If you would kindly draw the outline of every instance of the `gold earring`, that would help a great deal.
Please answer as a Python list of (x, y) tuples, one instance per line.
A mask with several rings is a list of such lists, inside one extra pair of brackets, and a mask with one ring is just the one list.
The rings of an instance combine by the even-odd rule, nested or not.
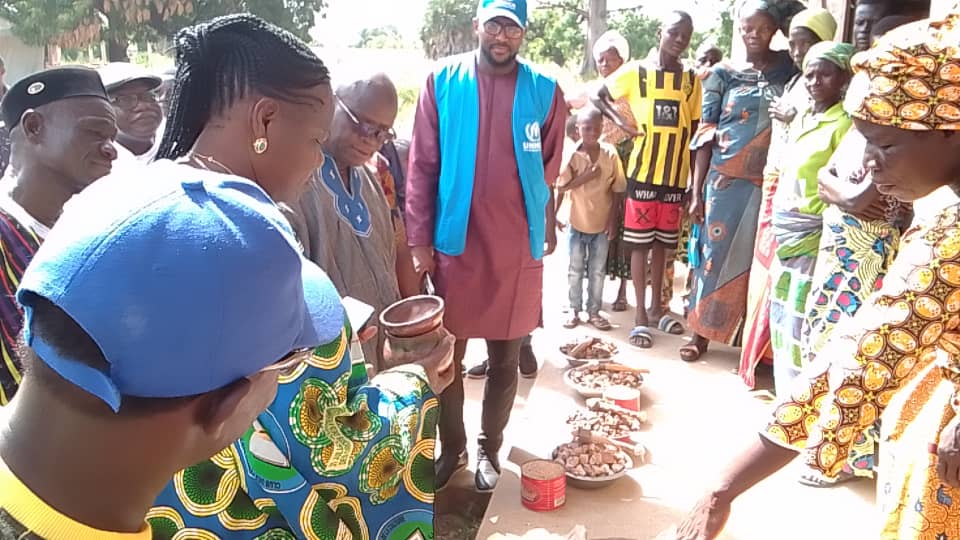
[(262, 154), (266, 152), (269, 146), (268, 141), (265, 137), (261, 137), (256, 139), (253, 143), (253, 149), (256, 154)]

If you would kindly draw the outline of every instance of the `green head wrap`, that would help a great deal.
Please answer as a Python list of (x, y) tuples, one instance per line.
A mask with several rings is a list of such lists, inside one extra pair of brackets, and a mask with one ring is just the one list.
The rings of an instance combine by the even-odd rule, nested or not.
[(828, 61), (834, 64), (844, 71), (851, 71), (850, 59), (856, 50), (853, 45), (846, 43), (830, 41), (823, 41), (812, 46), (807, 53), (803, 61), (803, 66), (805, 70), (811, 62), (818, 60), (823, 60)]

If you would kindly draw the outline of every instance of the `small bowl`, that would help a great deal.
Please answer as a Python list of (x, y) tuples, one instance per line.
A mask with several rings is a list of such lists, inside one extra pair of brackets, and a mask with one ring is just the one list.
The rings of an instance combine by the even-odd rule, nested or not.
[(603, 363), (614, 362), (619, 353), (616, 353), (609, 358), (591, 359), (578, 359), (566, 354), (561, 351), (561, 355), (565, 358), (569, 366), (573, 368), (584, 366), (592, 362)]
[[(563, 344), (558, 349), (560, 353), (567, 361), (570, 367), (580, 367), (591, 362), (605, 363), (606, 362), (613, 362), (620, 354), (619, 348), (614, 345), (615, 349), (609, 358), (602, 358), (582, 359), (576, 358), (563, 351)], [(611, 343), (609, 341), (597, 338), (607, 343)]]
[(444, 300), (440, 297), (429, 295), (418, 295), (401, 300), (386, 308), (380, 315), (380, 323), (386, 333), (396, 337), (405, 338), (421, 336), (441, 327), (444, 313)]
[[(587, 490), (591, 490), (600, 489), (611, 485), (624, 476), (633, 468), (633, 461), (630, 455), (625, 452), (618, 450), (626, 459), (623, 470), (610, 476), (600, 478), (586, 477), (578, 476), (566, 471), (565, 466), (564, 469), (567, 480), (567, 485), (580, 489)], [(552, 458), (556, 458), (558, 448), (551, 453)]]
[(575, 391), (584, 398), (598, 398), (602, 397), (603, 390), (592, 390), (580, 385), (571, 379), (571, 375), (576, 368), (567, 370), (564, 374), (563, 381), (567, 386)]
[[(592, 360), (581, 366), (572, 368), (567, 370), (564, 374), (563, 379), (565, 384), (572, 389), (585, 398), (601, 398), (606, 387), (594, 390), (580, 385), (573, 380), (571, 376), (575, 370), (581, 370), (591, 364), (598, 365), (610, 364), (611, 366), (620, 365), (616, 362), (611, 360), (602, 361)], [(644, 377), (640, 374), (641, 380)]]

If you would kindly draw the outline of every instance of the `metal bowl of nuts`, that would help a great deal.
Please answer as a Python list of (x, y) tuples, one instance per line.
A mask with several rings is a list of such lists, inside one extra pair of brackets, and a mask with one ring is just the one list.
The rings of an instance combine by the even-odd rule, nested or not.
[(564, 467), (569, 485), (583, 489), (597, 489), (608, 486), (624, 476), (633, 466), (632, 460), (628, 454), (614, 445), (608, 443), (575, 441), (558, 446), (553, 453), (553, 460)]
[(613, 440), (627, 440), (635, 433), (642, 431), (649, 418), (644, 411), (632, 411), (600, 399), (589, 399), (587, 403), (587, 409), (577, 409), (567, 420), (567, 424), (577, 431), (585, 431), (595, 435)]
[(618, 355), (618, 348), (614, 343), (595, 337), (585, 336), (560, 346), (559, 350), (571, 367), (579, 367), (587, 364), (592, 361), (603, 362), (611, 361)]
[(564, 383), (585, 398), (601, 397), (605, 389), (612, 386), (623, 386), (638, 389), (643, 385), (643, 374), (646, 370), (636, 369), (613, 362), (591, 362), (586, 365), (568, 370), (564, 375)]

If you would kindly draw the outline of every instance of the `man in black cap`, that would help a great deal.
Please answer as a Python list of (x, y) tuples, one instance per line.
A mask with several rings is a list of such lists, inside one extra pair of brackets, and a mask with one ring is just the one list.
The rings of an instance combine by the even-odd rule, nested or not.
[(117, 154), (113, 143), (117, 134), (116, 117), (98, 73), (87, 68), (59, 68), (36, 73), (21, 80), (9, 89), (0, 106), (3, 122), (9, 130), (11, 145), (10, 167), (0, 186), (0, 258), (3, 262), (0, 275), (0, 405), (5, 405), (12, 397), (21, 379), (19, 362), (16, 356), (16, 342), (22, 326), (22, 313), (14, 298), (22, 274), (68, 200), (95, 180), (109, 173)]
[(124, 62), (113, 62), (97, 69), (116, 113), (118, 130), (117, 143), (118, 157), (113, 169), (149, 162), (155, 153), (158, 132), (163, 116), (159, 98), (159, 88), (162, 82), (161, 78), (141, 66)]

